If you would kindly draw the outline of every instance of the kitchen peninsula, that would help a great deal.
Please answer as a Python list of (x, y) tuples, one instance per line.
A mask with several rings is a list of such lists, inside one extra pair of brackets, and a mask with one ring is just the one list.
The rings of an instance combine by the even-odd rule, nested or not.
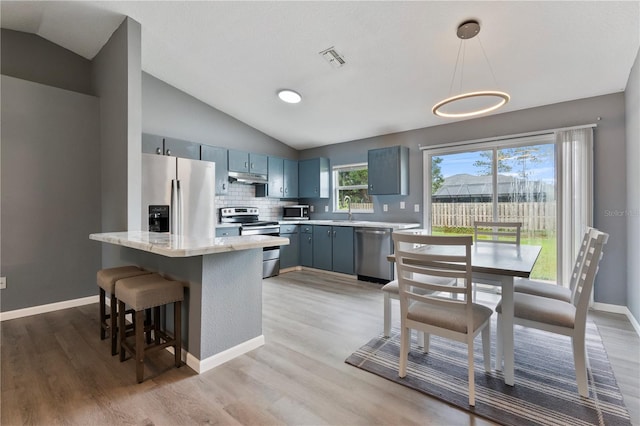
[(261, 235), (218, 238), (201, 238), (142, 231), (117, 232), (90, 234), (89, 239), (115, 245), (119, 251), (119, 258), (123, 264), (133, 264), (185, 283), (185, 302), (183, 306), (183, 326), (182, 335), (186, 337), (182, 347), (187, 351), (186, 364), (199, 374), (264, 344), (262, 332), (262, 249), (271, 246), (289, 245), (288, 238)]

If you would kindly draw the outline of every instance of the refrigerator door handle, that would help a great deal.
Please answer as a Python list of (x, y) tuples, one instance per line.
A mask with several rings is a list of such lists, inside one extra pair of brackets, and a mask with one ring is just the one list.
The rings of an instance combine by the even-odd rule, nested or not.
[(177, 184), (177, 189), (178, 211), (178, 230), (177, 234), (181, 235), (183, 234), (184, 226), (183, 219), (184, 221), (183, 210), (183, 200), (181, 187), (180, 182), (180, 180), (176, 180)]
[(171, 213), (171, 223), (170, 234), (178, 234), (179, 219), (178, 212), (178, 197), (177, 180), (173, 179), (171, 181), (171, 207), (170, 205)]

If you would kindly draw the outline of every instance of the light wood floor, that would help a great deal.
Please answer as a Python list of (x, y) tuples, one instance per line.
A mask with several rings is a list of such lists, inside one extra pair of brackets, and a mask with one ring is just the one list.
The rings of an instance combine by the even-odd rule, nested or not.
[[(266, 342), (264, 346), (201, 375), (185, 367), (178, 369), (171, 368), (172, 356), (162, 352), (146, 364), (146, 382), (136, 385), (133, 360), (120, 364), (117, 357), (111, 357), (108, 340), (100, 341), (98, 335), (97, 304), (3, 322), (1, 326), (1, 425), (38, 424), (114, 425), (119, 424), (171, 425), (178, 424), (246, 424), (337, 425), (384, 424), (485, 425), (491, 423), (416, 392), (345, 364), (347, 356), (382, 330), (382, 296), (379, 285), (358, 282), (352, 279), (309, 271), (287, 273), (264, 281), (263, 328)], [(635, 425), (640, 425), (640, 342), (627, 319), (623, 315), (592, 314), (599, 327), (619, 384)]]

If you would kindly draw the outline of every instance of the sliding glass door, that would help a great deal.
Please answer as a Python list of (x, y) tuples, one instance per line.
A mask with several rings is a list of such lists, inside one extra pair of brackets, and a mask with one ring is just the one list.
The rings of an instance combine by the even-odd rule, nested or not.
[(513, 140), (476, 144), (472, 146), (428, 150), (425, 164), (431, 182), (425, 182), (428, 195), (425, 209), (433, 235), (473, 234), (473, 222), (480, 221), (522, 222), (522, 244), (542, 245), (543, 249), (532, 275), (535, 279), (557, 281), (558, 263), (557, 256), (558, 212), (556, 198), (558, 193), (557, 182), (556, 152), (553, 135), (544, 135)]

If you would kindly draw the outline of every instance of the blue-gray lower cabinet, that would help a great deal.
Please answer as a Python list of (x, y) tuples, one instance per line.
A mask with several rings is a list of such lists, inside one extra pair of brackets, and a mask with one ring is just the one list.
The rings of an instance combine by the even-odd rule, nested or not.
[(355, 273), (354, 260), (354, 227), (332, 226), (332, 271), (353, 275)]
[(300, 265), (300, 240), (299, 225), (292, 225), (284, 224), (280, 226), (280, 236), (283, 237), (288, 238), (290, 242), (289, 245), (280, 246), (280, 269), (295, 267), (294, 266)]
[(299, 243), (300, 249), (300, 265), (308, 267), (313, 267), (313, 226), (309, 225), (300, 225), (299, 231), (300, 233), (300, 239)]
[(332, 227), (325, 225), (313, 225), (313, 267), (319, 269), (332, 271)]

